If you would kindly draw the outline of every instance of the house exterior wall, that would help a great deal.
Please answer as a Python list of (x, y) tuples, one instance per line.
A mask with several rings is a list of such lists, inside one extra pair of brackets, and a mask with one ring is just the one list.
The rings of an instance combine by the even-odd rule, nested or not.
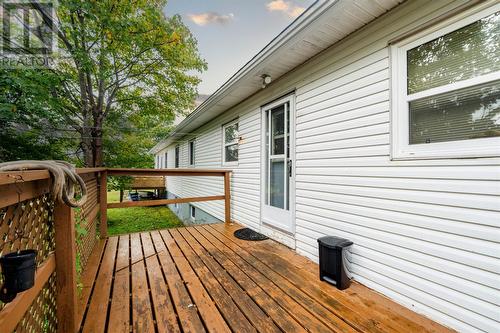
[[(191, 217), (190, 206), (194, 204), (184, 203), (180, 203), (178, 204), (171, 204), (167, 205), (170, 210), (187, 226), (192, 225), (197, 225), (217, 223), (221, 223), (222, 221), (205, 212), (204, 210), (195, 207), (195, 215), (194, 219)], [(167, 192), (167, 199), (175, 199), (179, 197), (172, 193)]]
[[(350, 263), (354, 279), (386, 295), (396, 301), (443, 324), (464, 332), (499, 332), (500, 325), (500, 158), (493, 158), (393, 161), (390, 157), (390, 102), (389, 41), (415, 29), (424, 24), (465, 3), (465, 1), (435, 1), (418, 0), (406, 2), (288, 74), (265, 89), (208, 123), (177, 143), (181, 148), (181, 167), (187, 167), (187, 141), (196, 136), (196, 168), (222, 168), (222, 125), (238, 117), (241, 137), (238, 166), (232, 166), (232, 218), (238, 222), (267, 234), (293, 248), (299, 253), (317, 261), (317, 238), (324, 235), (336, 235), (354, 241)], [(261, 106), (293, 90), (296, 97), (296, 230), (293, 236), (260, 225)], [(222, 193), (222, 180), (215, 178), (196, 178), (168, 177), (168, 191), (180, 196), (202, 196)], [(213, 216), (223, 220), (223, 202), (194, 203)], [(174, 144), (168, 148), (168, 167), (174, 167)]]

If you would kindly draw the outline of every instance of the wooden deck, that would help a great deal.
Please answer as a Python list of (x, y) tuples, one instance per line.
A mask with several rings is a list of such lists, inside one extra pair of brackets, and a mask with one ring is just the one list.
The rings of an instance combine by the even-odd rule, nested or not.
[(218, 224), (140, 233), (116, 237), (110, 237), (100, 245), (89, 262), (96, 267), (89, 270), (82, 278), (83, 288), (80, 306), (82, 332), (282, 332), (447, 332), (447, 329), (397, 304), (355, 282), (348, 290), (340, 291), (324, 282), (320, 282), (317, 275), (317, 265), (274, 241), (251, 242), (238, 240), (232, 234), (239, 226)]

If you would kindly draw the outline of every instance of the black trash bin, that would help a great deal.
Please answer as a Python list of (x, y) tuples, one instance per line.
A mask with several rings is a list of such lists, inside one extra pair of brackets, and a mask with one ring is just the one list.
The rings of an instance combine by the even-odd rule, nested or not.
[(345, 264), (346, 259), (345, 257), (347, 248), (351, 246), (354, 242), (342, 238), (331, 236), (326, 236), (318, 239), (319, 249), (320, 280), (328, 282), (335, 285), (339, 289), (343, 290), (349, 287), (351, 283), (347, 268)]

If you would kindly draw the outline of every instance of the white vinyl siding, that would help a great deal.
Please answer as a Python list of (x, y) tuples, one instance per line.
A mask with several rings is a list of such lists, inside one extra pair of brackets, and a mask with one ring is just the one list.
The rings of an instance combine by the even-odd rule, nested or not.
[[(235, 107), (196, 130), (197, 144), (197, 168), (220, 168), (222, 163), (222, 125), (238, 116), (240, 129), (239, 165), (232, 168), (232, 216), (238, 222), (255, 229), (268, 232), (260, 223), (260, 164), (261, 106), (295, 89), (296, 99), (296, 230), (294, 242), (287, 242), (279, 235), (273, 237), (296, 248), (297, 252), (317, 261), (317, 238), (326, 235), (334, 235), (354, 240), (350, 265), (355, 280), (386, 295), (396, 301), (443, 324), (464, 332), (498, 332), (500, 322), (500, 158), (419, 160), (391, 161), (389, 42), (466, 3), (462, 1), (444, 1), (417, 0), (408, 1), (340, 42)], [(201, 196), (222, 193), (222, 180), (208, 177), (185, 179), (168, 177), (169, 190), (180, 196)], [(223, 201), (193, 204), (223, 221)], [(187, 139), (181, 145), (181, 167), (187, 167)], [(484, 8), (493, 2), (483, 2), (478, 7)], [(174, 144), (167, 149), (173, 152)]]
[[(259, 228), (260, 210), (260, 175), (260, 151), (258, 147), (260, 136), (260, 109), (257, 108), (242, 115), (238, 118), (239, 136), (243, 139), (239, 144), (239, 159), (237, 167), (222, 165), (222, 125), (234, 119), (234, 115), (226, 114), (203, 126), (196, 131), (196, 168), (214, 169), (221, 168), (234, 170), (231, 179), (232, 203), (232, 217), (239, 222), (257, 229)], [(194, 196), (207, 196), (223, 194), (223, 179), (218, 177), (168, 177), (168, 191), (181, 197)], [(213, 202), (197, 202), (191, 204), (223, 221), (224, 217), (224, 201), (215, 201)], [(189, 168), (188, 153), (188, 139), (179, 143), (180, 153), (180, 168)], [(175, 146), (171, 145), (168, 149), (174, 151)]]

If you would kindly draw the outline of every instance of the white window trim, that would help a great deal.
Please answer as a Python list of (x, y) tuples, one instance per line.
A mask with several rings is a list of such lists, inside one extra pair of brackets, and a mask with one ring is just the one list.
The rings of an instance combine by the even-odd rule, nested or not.
[[(188, 162), (189, 166), (194, 167), (196, 163), (196, 155), (195, 157), (196, 151), (196, 139), (191, 139), (193, 140), (188, 141)], [(191, 142), (193, 145), (193, 161), (191, 161)]]
[[(225, 166), (237, 166), (239, 162), (239, 135), (238, 136), (234, 141), (229, 142), (225, 142), (225, 129), (236, 124), (238, 125), (238, 134), (239, 132), (239, 119), (236, 119), (232, 121), (223, 125), (222, 128), (222, 165)], [(226, 162), (226, 158), (225, 149), (228, 146), (235, 145), (233, 144), (238, 144), (238, 160), (236, 161), (232, 161)]]
[(486, 9), (482, 6), (479, 12), (477, 8), (473, 12), (468, 11), (419, 33), (395, 44), (390, 46), (391, 82), (391, 159), (396, 160), (429, 159), (458, 158), (471, 158), (500, 156), (500, 137), (485, 138), (424, 144), (409, 144), (409, 113), (408, 102), (414, 100), (463, 88), (500, 79), (500, 71), (446, 85), (407, 95), (407, 51), (417, 46), (425, 43), (477, 21), (500, 10), (500, 3)]

